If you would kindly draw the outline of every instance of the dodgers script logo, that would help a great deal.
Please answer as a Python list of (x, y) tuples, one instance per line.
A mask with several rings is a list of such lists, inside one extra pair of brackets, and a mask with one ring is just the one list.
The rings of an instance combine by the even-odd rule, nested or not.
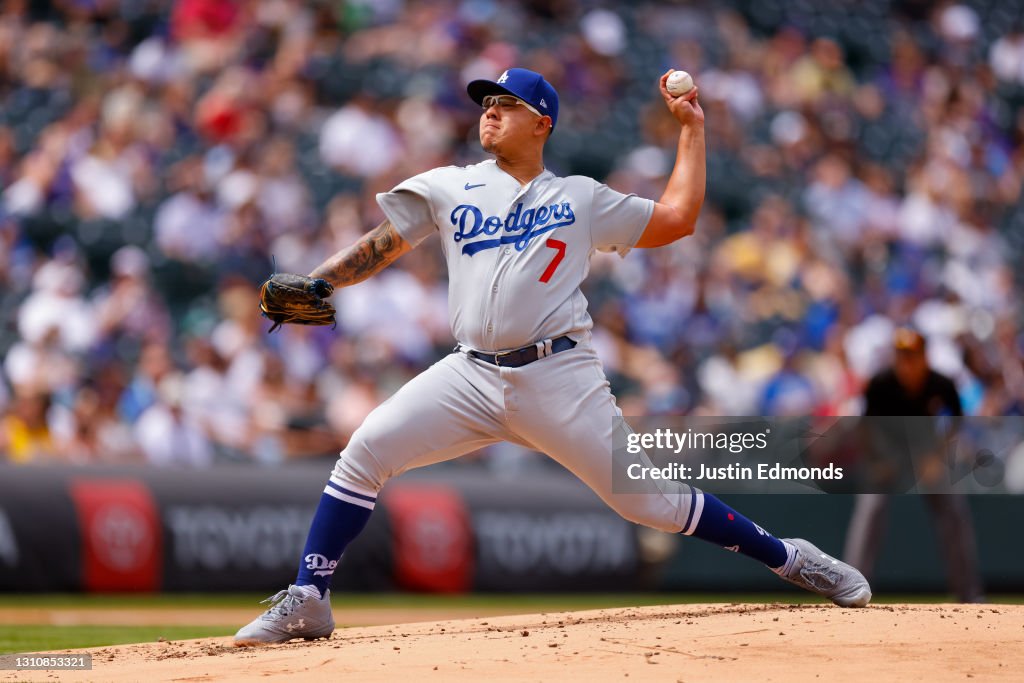
[(496, 235), (502, 228), (507, 234), (491, 239), (479, 239), (463, 244), (462, 253), (471, 256), (480, 251), (506, 244), (514, 243), (517, 251), (524, 251), (533, 239), (540, 235), (575, 223), (575, 217), (570, 202), (562, 202), (558, 204), (536, 208), (523, 209), (523, 203), (519, 203), (515, 208), (503, 221), (497, 216), (484, 217), (480, 209), (473, 204), (461, 204), (452, 211), (450, 219), (456, 230), (453, 240), (458, 243), (482, 236)]
[(338, 564), (338, 560), (328, 560), (323, 554), (310, 554), (305, 556), (306, 568), (318, 571), (314, 571), (314, 576), (329, 576), (333, 574)]

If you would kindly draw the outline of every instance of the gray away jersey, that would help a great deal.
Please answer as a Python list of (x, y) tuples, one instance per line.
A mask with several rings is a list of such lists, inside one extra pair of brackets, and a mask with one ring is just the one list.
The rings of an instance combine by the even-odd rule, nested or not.
[(641, 236), (653, 211), (653, 200), (622, 194), (585, 176), (558, 177), (546, 170), (525, 186), (489, 160), (472, 166), (437, 168), (413, 177), (377, 197), (379, 205), (401, 236), (414, 247), (437, 229), (448, 266), (450, 324), (455, 339), (473, 349), (491, 352), (509, 350), (565, 334), (578, 338), (593, 325), (580, 286), (588, 272), (593, 250), (615, 251), (624, 257)]

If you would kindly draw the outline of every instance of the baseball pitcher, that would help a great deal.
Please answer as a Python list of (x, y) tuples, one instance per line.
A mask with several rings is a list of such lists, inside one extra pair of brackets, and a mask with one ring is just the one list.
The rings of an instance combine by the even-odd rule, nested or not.
[[(558, 177), (543, 166), (544, 145), (557, 126), (559, 102), (555, 89), (538, 73), (513, 67), (496, 79), (469, 82), (468, 96), (482, 107), (479, 125), (480, 144), (493, 158), (472, 166), (436, 168), (409, 179), (376, 198), (388, 220), (316, 268), (299, 288), (309, 290), (318, 325), (330, 291), (366, 280), (437, 231), (448, 268), (450, 324), (458, 344), (454, 352), (421, 373), (370, 414), (341, 453), (321, 497), (300, 562), (296, 582), (270, 599), (271, 608), (237, 633), (235, 644), (247, 645), (330, 636), (334, 627), (328, 587), (343, 550), (362, 530), (386, 481), (406, 470), (448, 460), (502, 440), (544, 452), (579, 477), (625, 519), (661, 530), (693, 536), (757, 559), (782, 578), (845, 606), (865, 606), (872, 597), (868, 583), (857, 570), (827, 555), (803, 539), (777, 539), (715, 497), (681, 482), (650, 480), (647, 493), (615, 494), (612, 489), (612, 459), (614, 418), (621, 415), (590, 339), (591, 320), (581, 288), (594, 250), (613, 251), (623, 258), (634, 248), (660, 248), (693, 233), (705, 192), (704, 116), (696, 87), (676, 97), (665, 88), (670, 71), (660, 78), (661, 96), (680, 126), (676, 161), (664, 193), (657, 201), (620, 193), (585, 176)], [(263, 311), (274, 310), (273, 288), (264, 287)]]

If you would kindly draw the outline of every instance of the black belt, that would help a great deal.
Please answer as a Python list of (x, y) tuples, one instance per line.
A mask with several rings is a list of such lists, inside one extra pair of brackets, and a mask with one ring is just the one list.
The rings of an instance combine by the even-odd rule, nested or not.
[(578, 344), (567, 336), (562, 336), (552, 340), (549, 347), (545, 342), (541, 342), (514, 350), (495, 354), (489, 354), (467, 349), (468, 355), (496, 366), (515, 368), (524, 366), (533, 362), (540, 358), (574, 348)]

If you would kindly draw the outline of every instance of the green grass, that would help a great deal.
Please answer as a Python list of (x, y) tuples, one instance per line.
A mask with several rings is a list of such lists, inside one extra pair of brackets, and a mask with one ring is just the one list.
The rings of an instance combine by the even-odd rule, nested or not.
[(114, 609), (133, 608), (210, 608), (252, 607), (270, 595), (241, 593), (235, 594), (218, 593), (206, 594), (193, 593), (173, 594), (169, 593), (155, 594), (73, 594), (47, 593), (49, 594), (0, 594), (0, 609), (11, 607), (38, 608)]
[(13, 626), (0, 626), (0, 654), (32, 652), (48, 652), (67, 649), (156, 641), (162, 637), (169, 640), (174, 640), (231, 635), (233, 629), (222, 627), (182, 626), (168, 627), (79, 626), (23, 625)]

